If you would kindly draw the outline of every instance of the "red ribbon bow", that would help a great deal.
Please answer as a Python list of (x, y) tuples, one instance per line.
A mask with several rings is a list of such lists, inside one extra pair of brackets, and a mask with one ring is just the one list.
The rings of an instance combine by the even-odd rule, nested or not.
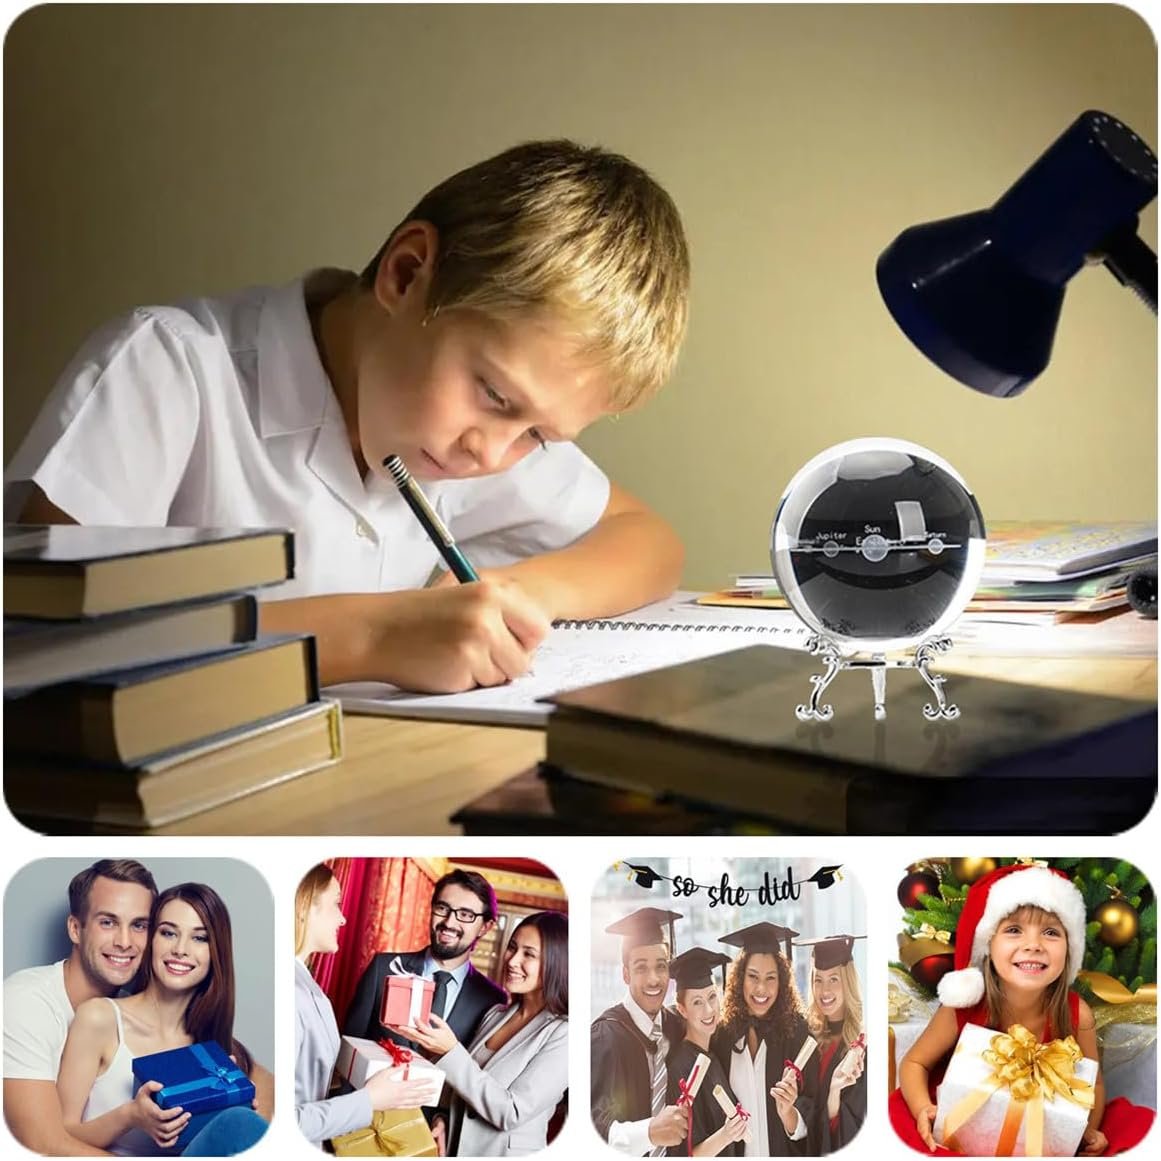
[(865, 1033), (860, 1033), (850, 1045), (850, 1049), (854, 1050), (859, 1048), (866, 1049), (866, 1040)]
[(676, 1103), (678, 1107), (685, 1107), (687, 1127), (686, 1135), (687, 1149), (687, 1156), (692, 1157), (692, 1109), (693, 1097), (691, 1093), (692, 1083), (686, 1078), (678, 1078), (679, 1096)]
[(801, 1069), (789, 1058), (784, 1061), (784, 1072), (787, 1068), (792, 1071), (799, 1087), (801, 1087), (803, 1080), (803, 1075)]
[(741, 1117), (744, 1121), (748, 1121), (750, 1119), (750, 1115), (739, 1102), (736, 1104), (735, 1115)]
[(377, 1043), (391, 1056), (394, 1066), (402, 1065), (404, 1070), (402, 1079), (406, 1081), (409, 1077), (409, 1065), (414, 1057), (413, 1051), (389, 1039), (382, 1039)]

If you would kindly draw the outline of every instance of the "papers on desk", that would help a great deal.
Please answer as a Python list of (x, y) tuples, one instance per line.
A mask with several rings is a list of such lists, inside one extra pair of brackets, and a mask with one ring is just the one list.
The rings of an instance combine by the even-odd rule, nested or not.
[(566, 691), (757, 644), (804, 649), (810, 633), (790, 611), (710, 608), (693, 604), (694, 593), (678, 592), (671, 598), (618, 617), (580, 622), (566, 622), (555, 626), (537, 652), (530, 672), (503, 686), (447, 695), (412, 694), (383, 683), (352, 683), (330, 687), (327, 695), (339, 698), (346, 712), (510, 725), (543, 726), (552, 708), (537, 700)]
[(1055, 621), (1037, 614), (966, 613), (950, 628), (956, 655), (1013, 655), (1029, 657), (1072, 657), (1097, 656), (1157, 657), (1157, 621), (1144, 619), (1132, 610), (1105, 614), (1077, 615), (1062, 621)]

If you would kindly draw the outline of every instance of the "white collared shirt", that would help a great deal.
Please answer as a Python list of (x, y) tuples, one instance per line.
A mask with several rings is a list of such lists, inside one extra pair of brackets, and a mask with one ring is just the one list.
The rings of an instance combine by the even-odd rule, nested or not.
[[(649, 1139), (648, 1132), (652, 1116), (633, 1122), (611, 1122), (608, 1134), (608, 1144), (616, 1151), (633, 1156), (642, 1156), (650, 1152), (653, 1147)], [(651, 1018), (634, 1000), (627, 990), (621, 1002), (637, 1028), (647, 1039), (651, 1039), (654, 1028), (661, 1026), (661, 1014)], [(662, 1059), (667, 1056), (670, 1046), (663, 1033), (658, 1051)], [(650, 1068), (652, 1068), (652, 1057), (650, 1057)]]
[[(776, 1116), (772, 1124), (767, 1124), (767, 1095), (770, 1087), (781, 1077), (781, 1073), (767, 1077), (767, 1042), (760, 1038), (756, 1055), (751, 1058), (744, 1035), (735, 1045), (731, 1054), (729, 1074), (730, 1086), (738, 1103), (752, 1115), (749, 1124), (751, 1140), (744, 1144), (744, 1157), (770, 1157), (770, 1134), (775, 1133), (799, 1141), (806, 1133), (806, 1127), (800, 1112), (795, 1108), (797, 1123), (793, 1134), (786, 1134), (784, 1125)], [(779, 1062), (773, 1062), (776, 1069)]]
[[(361, 480), (338, 402), (313, 341), (303, 287), (344, 276), (341, 272), (317, 271), (285, 286), (249, 289), (223, 299), (198, 298), (177, 306), (141, 308), (92, 334), (65, 370), (5, 473), (5, 519), (15, 521), (33, 480), (54, 504), (82, 523), (291, 528), (295, 533), (295, 579), (259, 592), (266, 599), (330, 593), (381, 591), (422, 586), (440, 558), (392, 483), (372, 473)], [(425, 483), (425, 492), (473, 563), (485, 568), (569, 545), (597, 523), (608, 501), (609, 480), (574, 444), (551, 444), (496, 476)]]

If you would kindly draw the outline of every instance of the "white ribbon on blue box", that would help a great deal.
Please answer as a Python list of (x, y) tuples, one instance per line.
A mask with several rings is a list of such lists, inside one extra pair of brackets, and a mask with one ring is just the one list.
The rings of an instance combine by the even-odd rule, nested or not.
[(154, 1102), (164, 1109), (179, 1107), (193, 1113), (251, 1104), (255, 1095), (254, 1085), (247, 1075), (229, 1057), (217, 1042), (209, 1041), (134, 1059), (132, 1067), (137, 1086), (150, 1080), (160, 1082), (164, 1087), (153, 1094)]

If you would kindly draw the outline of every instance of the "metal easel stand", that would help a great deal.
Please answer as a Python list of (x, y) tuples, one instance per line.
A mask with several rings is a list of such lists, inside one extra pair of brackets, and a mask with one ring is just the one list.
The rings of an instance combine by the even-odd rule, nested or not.
[(813, 687), (809, 703), (796, 705), (795, 716), (802, 721), (829, 721), (834, 715), (833, 705), (819, 705), (822, 695), (840, 671), (848, 669), (869, 669), (874, 697), (874, 716), (876, 721), (886, 720), (886, 677), (888, 668), (915, 668), (934, 695), (937, 704), (926, 703), (922, 709), (926, 720), (955, 720), (961, 713), (956, 705), (947, 702), (943, 689), (947, 677), (930, 672), (930, 666), (935, 656), (946, 652), (953, 646), (950, 636), (935, 637), (920, 644), (912, 656), (888, 659), (882, 652), (865, 656), (844, 656), (830, 638), (815, 634), (808, 640), (808, 653), (821, 659), (826, 666), (825, 673), (811, 675), (810, 680)]

